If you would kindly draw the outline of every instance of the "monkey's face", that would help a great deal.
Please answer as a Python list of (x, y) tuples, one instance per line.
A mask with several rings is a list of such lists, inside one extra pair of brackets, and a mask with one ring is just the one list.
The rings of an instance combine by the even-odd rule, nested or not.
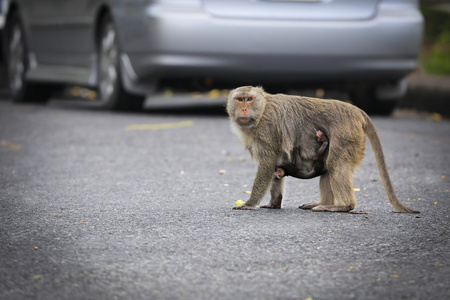
[(227, 110), (230, 116), (230, 119), (236, 123), (240, 128), (246, 129), (254, 127), (256, 125), (260, 115), (261, 106), (262, 102), (259, 96), (262, 95), (262, 90), (259, 94), (257, 88), (249, 87), (241, 87), (231, 92), (228, 101), (227, 106)]
[(255, 122), (255, 118), (252, 113), (253, 107), (255, 103), (255, 95), (249, 94), (240, 94), (235, 96), (233, 100), (236, 108), (236, 122), (239, 126), (244, 127), (251, 127)]

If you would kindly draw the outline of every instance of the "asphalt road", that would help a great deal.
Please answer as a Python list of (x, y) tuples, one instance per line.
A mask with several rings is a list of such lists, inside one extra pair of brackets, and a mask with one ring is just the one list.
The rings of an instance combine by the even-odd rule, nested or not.
[(231, 209), (237, 199), (246, 200), (257, 168), (231, 131), (222, 107), (147, 110), (142, 113), (114, 113), (100, 111), (92, 102), (54, 101), (47, 105), (14, 105), (2, 99), (0, 109), (0, 299), (353, 299), (450, 299), (450, 293), (450, 179), (450, 122), (400, 114), (390, 118), (374, 117), (383, 144), (389, 168), (398, 196), (404, 203), (421, 211), (420, 215), (395, 213), (386, 196), (370, 145), (362, 166), (355, 174), (358, 202), (357, 211), (366, 211), (370, 214), (315, 213), (298, 209), (298, 205), (318, 199), (318, 180), (288, 180), (288, 194), (281, 210), (235, 211)]

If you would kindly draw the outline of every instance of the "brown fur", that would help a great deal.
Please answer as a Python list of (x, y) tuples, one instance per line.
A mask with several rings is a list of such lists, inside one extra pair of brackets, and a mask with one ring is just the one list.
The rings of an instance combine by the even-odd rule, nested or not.
[[(303, 163), (307, 168), (312, 168), (316, 154), (321, 144), (317, 142), (315, 133), (320, 129), (329, 139), (329, 148), (324, 167), (329, 171), (320, 177), (320, 202), (303, 205), (299, 207), (316, 211), (350, 211), (356, 207), (356, 197), (354, 193), (352, 175), (356, 167), (360, 165), (364, 156), (365, 144), (365, 133), (369, 137), (376, 157), (382, 179), (391, 204), (401, 212), (418, 212), (402, 204), (396, 196), (388, 174), (379, 137), (372, 122), (365, 112), (350, 104), (335, 100), (328, 100), (279, 94), (274, 95), (266, 93), (259, 87), (246, 86), (238, 88), (230, 92), (227, 105), (227, 109), (233, 129), (237, 133), (244, 145), (258, 165), (258, 169), (254, 182), (250, 199), (243, 205), (234, 209), (253, 209), (261, 202), (266, 193), (270, 190), (271, 197), (270, 204), (262, 207), (271, 208), (280, 208), (284, 190), (284, 178), (278, 178), (273, 175), (277, 164), (285, 159), (289, 159), (295, 145), (300, 145), (300, 155)], [(245, 116), (245, 123), (238, 122), (241, 116)]]

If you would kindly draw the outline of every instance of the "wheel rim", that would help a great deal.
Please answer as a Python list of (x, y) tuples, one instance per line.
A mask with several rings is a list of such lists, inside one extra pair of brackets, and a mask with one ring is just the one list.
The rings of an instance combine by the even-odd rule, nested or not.
[(109, 102), (115, 92), (117, 79), (118, 69), (117, 71), (118, 63), (118, 50), (116, 40), (116, 35), (114, 30), (111, 24), (108, 24), (105, 28), (102, 37), (101, 41), (100, 58), (100, 93), (102, 102)]
[(11, 32), (11, 36), (9, 44), (9, 68), (8, 66), (9, 83), (10, 89), (13, 94), (15, 94), (22, 88), (23, 84), (23, 78), (25, 69), (24, 54), (24, 46), (22, 36), (22, 32), (19, 26), (15, 25)]

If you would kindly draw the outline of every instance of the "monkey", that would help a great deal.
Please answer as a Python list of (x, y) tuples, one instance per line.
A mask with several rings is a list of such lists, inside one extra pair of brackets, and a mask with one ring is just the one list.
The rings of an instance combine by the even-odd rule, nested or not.
[(420, 212), (401, 203), (395, 193), (387, 168), (379, 136), (371, 119), (364, 111), (351, 104), (336, 100), (328, 100), (306, 97), (267, 93), (261, 87), (243, 86), (230, 91), (227, 102), (226, 109), (229, 116), (232, 131), (237, 134), (244, 146), (258, 166), (250, 197), (243, 205), (233, 207), (238, 210), (251, 210), (257, 207), (270, 190), (270, 203), (259, 207), (275, 209), (281, 208), (285, 185), (285, 177), (279, 178), (273, 174), (278, 162), (282, 162), (284, 157), (290, 160), (292, 152), (296, 145), (300, 145), (295, 155), (299, 156), (304, 167), (313, 170), (314, 160), (322, 146), (316, 140), (317, 136), (311, 133), (320, 130), (329, 140), (327, 153), (322, 170), (326, 170), (319, 178), (320, 202), (303, 204), (299, 208), (325, 212), (349, 212), (355, 208), (357, 201), (353, 188), (352, 175), (356, 167), (360, 166), (364, 155), (366, 134), (370, 140), (376, 159), (379, 171), (389, 200), (396, 210), (403, 213), (416, 213)]
[(300, 154), (300, 148), (296, 147), (292, 150), (295, 155), (292, 163), (290, 160), (284, 159), (281, 165), (277, 165), (275, 176), (279, 179), (285, 176), (291, 176), (302, 179), (308, 179), (316, 177), (321, 175), (326, 172), (326, 168), (324, 167), (325, 155), (325, 151), (328, 145), (328, 138), (324, 135), (322, 131), (318, 130), (316, 133), (317, 141), (322, 142), (322, 144), (313, 159), (314, 163), (312, 170), (307, 172), (303, 169), (303, 165)]

